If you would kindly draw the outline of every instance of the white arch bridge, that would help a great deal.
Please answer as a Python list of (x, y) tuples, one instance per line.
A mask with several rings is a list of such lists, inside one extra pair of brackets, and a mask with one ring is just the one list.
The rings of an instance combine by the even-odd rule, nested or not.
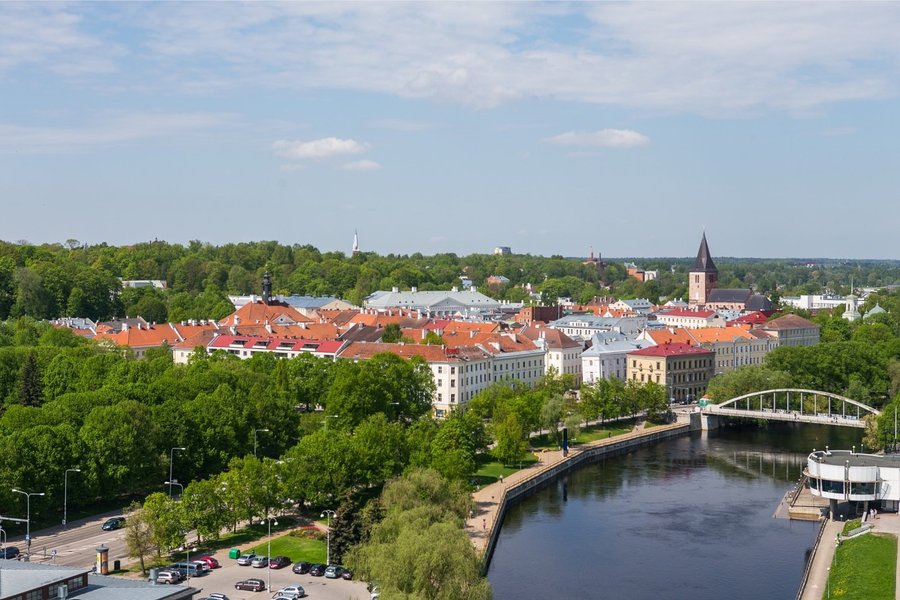
[(700, 409), (702, 429), (713, 429), (717, 427), (717, 417), (722, 416), (822, 424), (865, 428), (864, 416), (871, 414), (878, 416), (880, 411), (861, 402), (832, 393), (805, 389), (783, 388), (755, 392), (736, 397), (720, 404), (708, 404)]

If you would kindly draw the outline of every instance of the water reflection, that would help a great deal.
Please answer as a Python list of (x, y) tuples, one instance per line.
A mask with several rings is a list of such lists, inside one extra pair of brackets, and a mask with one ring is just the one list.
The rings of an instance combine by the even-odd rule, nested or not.
[(788, 423), (762, 429), (735, 427), (707, 436), (686, 437), (587, 466), (547, 487), (508, 512), (489, 573), (498, 600), (526, 597), (638, 599), (688, 598), (695, 600), (730, 598), (791, 598), (796, 592), (808, 552), (814, 540), (817, 524), (773, 519), (774, 510), (787, 489), (797, 480), (806, 456), (813, 448), (859, 445), (861, 431)]

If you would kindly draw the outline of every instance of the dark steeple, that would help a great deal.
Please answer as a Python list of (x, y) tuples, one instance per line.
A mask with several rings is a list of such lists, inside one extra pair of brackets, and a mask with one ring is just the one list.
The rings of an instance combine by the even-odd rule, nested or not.
[(262, 284), (263, 284), (262, 291), (262, 299), (263, 303), (268, 305), (270, 303), (271, 295), (271, 281), (270, 276), (268, 272), (266, 272), (263, 277)]
[(717, 269), (711, 256), (704, 231), (696, 260), (691, 272), (717, 273)]

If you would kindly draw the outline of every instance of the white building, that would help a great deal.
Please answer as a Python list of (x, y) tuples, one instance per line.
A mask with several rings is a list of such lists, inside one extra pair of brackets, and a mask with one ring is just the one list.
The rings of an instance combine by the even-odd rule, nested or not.
[(572, 374), (579, 383), (582, 378), (582, 367), (581, 356), (583, 348), (583, 343), (572, 339), (564, 333), (559, 330), (547, 327), (532, 326), (523, 329), (521, 333), (540, 347), (544, 348), (546, 353), (545, 362), (545, 375), (552, 369), (558, 374)]
[(643, 316), (623, 317), (601, 317), (590, 314), (583, 315), (569, 315), (551, 322), (548, 326), (560, 330), (573, 339), (588, 340), (595, 334), (613, 331), (621, 333), (627, 337), (637, 336), (647, 326), (647, 318)]
[(710, 327), (725, 327), (726, 323), (726, 319), (715, 311), (711, 310), (696, 310), (674, 309), (657, 313), (656, 317), (658, 321), (668, 327), (679, 327), (689, 329), (696, 329)]
[(415, 286), (409, 291), (401, 291), (396, 287), (389, 291), (376, 291), (365, 299), (364, 306), (371, 309), (384, 310), (395, 308), (421, 311), (423, 315), (434, 316), (448, 316), (460, 314), (476, 314), (498, 310), (501, 306), (499, 302), (477, 291), (473, 288), (464, 291), (454, 288), (449, 291), (419, 291)]
[(837, 502), (851, 502), (879, 503), (881, 510), (896, 512), (900, 503), (900, 457), (865, 454), (842, 450), (829, 450), (814, 451), (808, 455), (806, 474), (809, 478), (809, 486), (811, 494), (832, 500), (832, 508), (836, 507)]
[(802, 295), (798, 296), (783, 296), (781, 299), (781, 304), (807, 310), (832, 309), (846, 305), (847, 300), (844, 296), (836, 295)]
[(596, 334), (591, 341), (591, 347), (581, 353), (583, 383), (592, 384), (601, 379), (615, 378), (624, 382), (626, 380), (627, 354), (637, 349), (651, 345), (651, 343), (620, 339), (611, 339)]

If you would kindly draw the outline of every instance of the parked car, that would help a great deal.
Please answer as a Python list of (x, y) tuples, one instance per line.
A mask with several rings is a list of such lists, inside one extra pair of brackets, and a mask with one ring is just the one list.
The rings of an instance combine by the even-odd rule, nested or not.
[[(182, 578), (181, 574), (177, 571), (173, 570), (160, 570), (157, 574), (156, 582), (160, 584), (177, 584), (181, 582)], [(152, 578), (148, 580), (152, 582)]]
[(269, 561), (269, 568), (274, 569), (279, 569), (288, 566), (291, 562), (289, 558), (285, 556), (273, 556)]
[(343, 567), (336, 565), (330, 565), (325, 568), (324, 577), (332, 579), (341, 578), (343, 571)]
[(256, 568), (264, 568), (268, 566), (269, 560), (267, 556), (258, 555), (251, 560), (250, 566)]
[(0, 551), (0, 559), (5, 559), (10, 560), (15, 559), (20, 555), (20, 550), (15, 546), (7, 546)]
[(235, 587), (236, 590), (248, 591), (252, 591), (256, 592), (265, 590), (266, 586), (265, 582), (263, 580), (255, 578), (250, 578), (236, 582)]
[[(206, 598), (205, 600), (224, 600), (229, 600), (227, 596), (223, 594), (219, 593), (210, 593)], [(201, 598), (200, 600), (204, 600), (204, 599)]]
[(314, 576), (323, 576), (327, 567), (326, 565), (318, 563), (319, 564), (313, 564), (308, 571), (309, 575)]
[(309, 571), (312, 563), (301, 561), (293, 564), (292, 571), (297, 574), (307, 574)]
[(352, 580), (353, 578), (353, 573), (352, 569), (344, 568), (342, 574), (341, 573), (341, 578), (345, 580)]
[(245, 553), (240, 556), (237, 560), (237, 564), (240, 566), (249, 566), (256, 557), (255, 553)]
[(208, 574), (209, 568), (205, 563), (191, 562), (179, 562), (169, 566), (170, 569), (177, 569), (183, 576), (196, 577), (202, 576)]
[(205, 574), (210, 571), (210, 566), (204, 561), (198, 559), (190, 561), (199, 568), (198, 570)]
[(282, 597), (291, 599), (291, 600), (307, 596), (303, 587), (299, 585), (293, 585), (291, 586), (287, 586), (280, 589), (276, 592), (276, 597)]
[(118, 517), (113, 517), (104, 522), (100, 529), (106, 531), (110, 531), (119, 529), (125, 526), (126, 522), (125, 517), (120, 516)]
[(202, 556), (195, 560), (201, 561), (206, 563), (210, 569), (215, 569), (221, 566), (217, 559), (211, 556)]

